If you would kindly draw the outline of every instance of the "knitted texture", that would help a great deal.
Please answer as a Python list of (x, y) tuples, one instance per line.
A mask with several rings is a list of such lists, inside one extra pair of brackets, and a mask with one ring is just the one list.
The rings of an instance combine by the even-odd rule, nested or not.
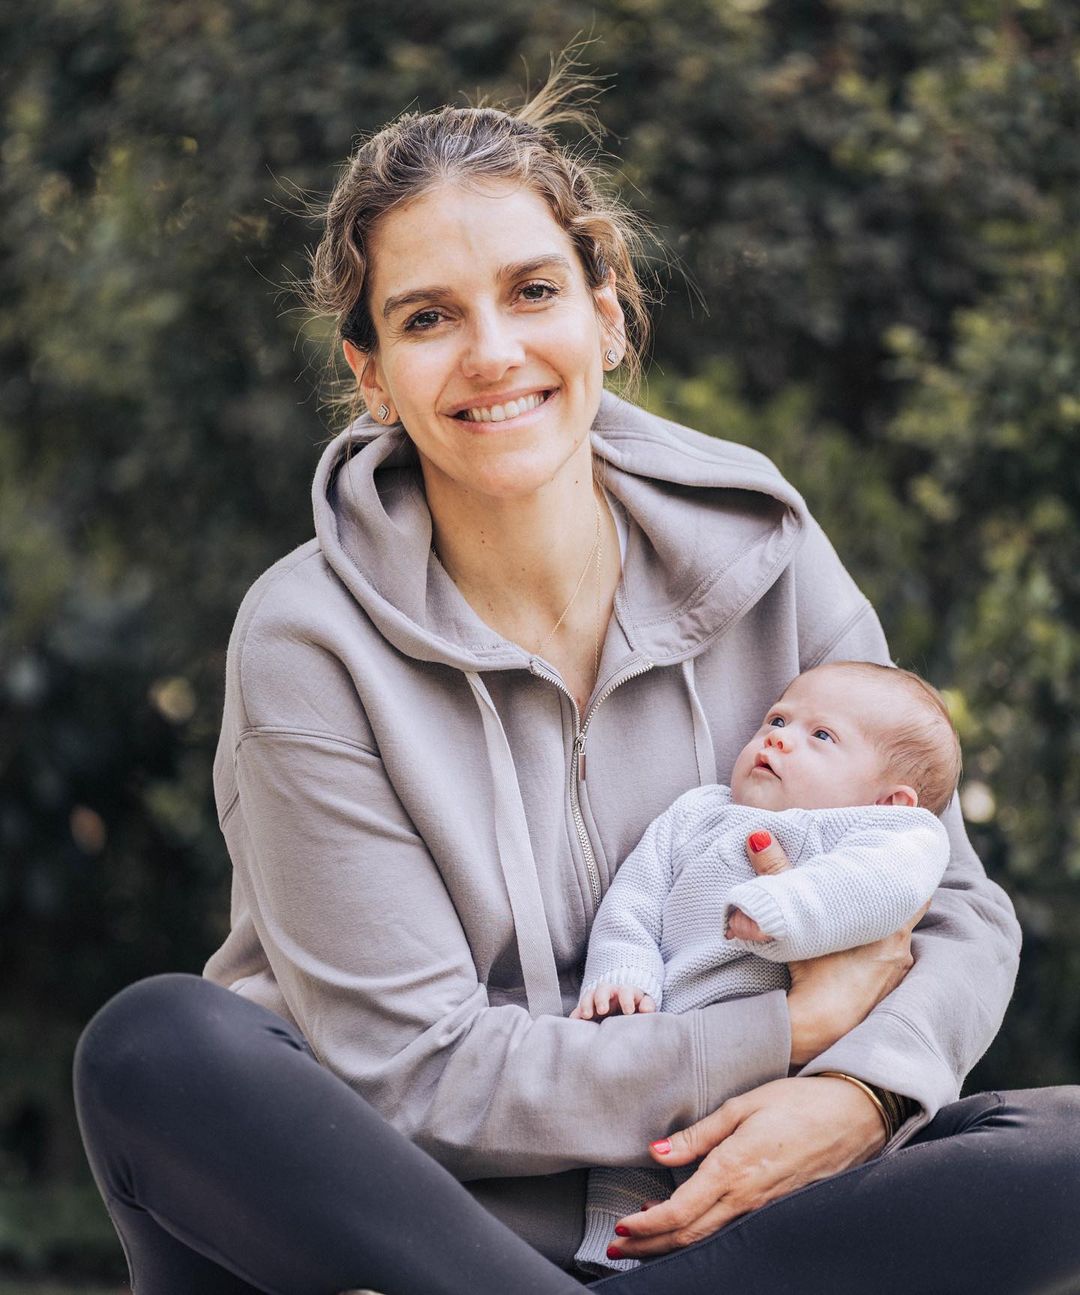
[[(729, 787), (713, 786), (688, 791), (650, 825), (638, 846), (622, 864), (598, 912), (591, 933), (582, 990), (603, 982), (639, 986), (668, 1011), (683, 1012), (718, 1000), (788, 986), (786, 963), (868, 943), (898, 930), (932, 894), (948, 862), (948, 840), (941, 822), (925, 810), (894, 806), (866, 806), (773, 812), (733, 804)], [(792, 870), (773, 876), (756, 877), (746, 856), (746, 836), (761, 828), (769, 831), (793, 864)], [(726, 920), (732, 906), (740, 908), (774, 938), (766, 944), (724, 939)]]
[[(709, 786), (688, 791), (650, 825), (638, 846), (624, 861), (600, 907), (590, 937), (582, 991), (603, 982), (641, 987), (665, 1012), (685, 1012), (728, 998), (788, 987), (787, 963), (865, 944), (895, 932), (932, 896), (949, 858), (948, 837), (940, 821), (925, 810), (896, 806), (868, 806), (771, 812), (732, 803), (728, 786)], [(591, 1273), (634, 1265), (605, 1258), (617, 1220), (640, 1209), (643, 1198), (670, 1195), (671, 1179), (663, 1170), (655, 1177), (640, 1169), (599, 1168), (590, 1171), (585, 1236), (575, 1260)], [(793, 865), (792, 870), (773, 876), (755, 876), (745, 852), (748, 834), (768, 829)], [(724, 939), (724, 928), (733, 906), (751, 916), (773, 940), (766, 944)]]

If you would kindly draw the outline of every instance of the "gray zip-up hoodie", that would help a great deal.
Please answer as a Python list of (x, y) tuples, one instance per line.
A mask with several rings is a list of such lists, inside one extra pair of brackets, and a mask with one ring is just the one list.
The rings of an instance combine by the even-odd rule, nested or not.
[[(787, 1073), (790, 1043), (784, 994), (778, 991), (677, 1014), (571, 1022), (591, 920), (612, 876), (651, 820), (690, 787), (729, 779), (734, 758), (776, 696), (794, 675), (825, 659), (889, 659), (878, 622), (796, 493), (756, 451), (704, 437), (605, 394), (593, 431), (606, 489), (627, 522), (626, 557), (594, 694), (582, 716), (551, 666), (490, 630), (470, 608), (431, 553), (431, 525), (413, 449), (402, 431), (361, 419), (326, 448), (313, 485), (316, 538), (271, 567), (244, 598), (229, 646), (223, 727), (214, 771), (218, 811), (234, 867), (231, 931), (204, 974), (296, 1022), (320, 1060), (461, 1179), (493, 1210), (557, 1262), (569, 1264), (582, 1232), (585, 1166), (647, 1164), (646, 1142), (699, 1119), (730, 1096)], [(901, 1131), (898, 1143), (950, 1099), (998, 1029), (1015, 976), (1019, 935), (1006, 895), (987, 879), (953, 808), (946, 817), (954, 856), (914, 941), (916, 964), (902, 984), (859, 1026), (806, 1069), (839, 1069), (915, 1098), (924, 1112)]]

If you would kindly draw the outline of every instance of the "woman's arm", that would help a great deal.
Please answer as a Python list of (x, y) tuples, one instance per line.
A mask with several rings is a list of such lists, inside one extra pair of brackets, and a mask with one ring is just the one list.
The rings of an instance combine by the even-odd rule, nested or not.
[(837, 1069), (914, 1099), (922, 1111), (899, 1132), (897, 1141), (905, 1139), (930, 1119), (941, 1106), (957, 1099), (963, 1080), (996, 1035), (1010, 997), (1018, 966), (1019, 928), (1005, 893), (988, 879), (964, 832), (956, 800), (943, 817), (953, 849), (949, 866), (911, 943), (915, 966), (896, 990), (862, 1023), (813, 1060), (804, 1073)]
[[(884, 1141), (880, 1117), (869, 1099), (844, 1079), (813, 1078), (820, 1072), (836, 1071), (913, 1099), (921, 1109), (894, 1134), (888, 1146), (898, 1145), (958, 1096), (963, 1079), (994, 1038), (1010, 998), (1018, 964), (1020, 931), (1007, 896), (987, 875), (967, 839), (956, 799), (942, 818), (949, 836), (951, 860), (911, 943), (914, 964), (882, 1001), (853, 1029), (841, 1024), (853, 968), (869, 972), (866, 954), (894, 957), (897, 943), (889, 940), (794, 967), (790, 1001), (794, 1063), (805, 1063), (799, 1079), (777, 1081), (738, 1098), (673, 1141), (682, 1165), (704, 1154), (705, 1163), (665, 1208), (624, 1221), (634, 1230), (624, 1253), (636, 1257), (665, 1252), (715, 1230), (731, 1219), (807, 1182), (836, 1173), (881, 1151)], [(800, 621), (819, 621), (821, 605), (843, 609), (839, 631), (821, 641), (807, 641), (801, 669), (829, 660), (890, 661), (880, 623), (843, 568), (821, 530), (813, 527), (795, 565), (797, 597), (809, 604)]]
[[(947, 1103), (957, 1098), (964, 1078), (995, 1038), (1010, 999), (1018, 967), (1021, 934), (1009, 897), (989, 879), (965, 832), (956, 798), (942, 818), (949, 836), (950, 859), (926, 917), (912, 940), (915, 966), (895, 992), (864, 1021), (815, 1060), (805, 1073), (838, 1070), (914, 1099), (922, 1111), (898, 1133), (898, 1141), (908, 1137)], [(813, 525), (794, 565), (800, 622), (820, 622), (821, 604), (849, 609), (832, 637), (812, 638), (805, 646), (802, 669), (830, 660), (891, 661), (882, 629), (874, 611), (858, 591), (821, 530)]]

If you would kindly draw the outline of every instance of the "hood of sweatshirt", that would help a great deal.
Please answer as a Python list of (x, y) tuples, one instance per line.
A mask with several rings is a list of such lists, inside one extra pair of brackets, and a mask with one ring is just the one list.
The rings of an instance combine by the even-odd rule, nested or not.
[[(606, 392), (591, 430), (593, 451), (602, 462), (604, 487), (626, 512), (628, 539), (616, 612), (631, 648), (656, 665), (688, 661), (762, 595), (787, 566), (803, 536), (808, 514), (801, 498), (763, 455), (749, 448), (713, 439), (663, 419)], [(496, 634), (469, 606), (431, 551), (432, 528), (415, 450), (401, 426), (385, 428), (365, 414), (326, 447), (312, 485), (316, 533), (327, 562), (386, 640), (406, 655), (472, 672), (529, 667), (530, 653)]]

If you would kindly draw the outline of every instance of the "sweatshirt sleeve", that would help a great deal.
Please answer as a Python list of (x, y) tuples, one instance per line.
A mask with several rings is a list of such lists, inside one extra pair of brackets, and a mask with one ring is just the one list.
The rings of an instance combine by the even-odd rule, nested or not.
[(650, 824), (639, 844), (621, 864), (599, 908), (590, 935), (581, 993), (601, 983), (637, 987), (652, 997), (659, 1009), (662, 1003), (664, 965), (661, 950), (664, 901), (671, 888), (673, 839), (682, 807), (679, 800)]
[[(1019, 963), (1020, 929), (1007, 894), (988, 877), (964, 830), (956, 797), (942, 817), (950, 841), (950, 859), (929, 910), (911, 941), (915, 964), (901, 984), (858, 1026), (803, 1069), (805, 1075), (836, 1069), (916, 1100), (922, 1110), (895, 1135), (890, 1147), (901, 1144), (946, 1104), (957, 1099), (964, 1078), (987, 1049), (999, 1029), (1013, 989)], [(844, 571), (824, 535), (816, 529), (798, 557), (805, 606), (799, 616), (811, 622), (820, 617), (822, 592), (846, 608), (837, 633), (806, 635), (802, 669), (827, 660), (865, 660), (887, 663), (891, 660), (878, 618)], [(823, 585), (813, 579), (819, 567), (830, 573)]]
[(863, 825), (849, 828), (830, 849), (781, 874), (757, 877), (734, 886), (729, 896), (725, 917), (736, 907), (753, 919), (772, 940), (768, 943), (735, 941), (736, 947), (778, 963), (816, 957), (879, 940), (901, 928), (933, 894), (949, 858), (949, 840), (941, 822), (928, 812), (897, 807), (875, 811)]
[(964, 831), (956, 798), (942, 817), (950, 839), (951, 859), (926, 915), (912, 938), (914, 965), (902, 982), (863, 1022), (802, 1070), (805, 1074), (837, 1069), (914, 1099), (922, 1110), (897, 1133), (889, 1148), (906, 1140), (944, 1105), (958, 1098), (963, 1080), (997, 1034), (1010, 997), (1018, 966), (1019, 928), (1006, 894), (988, 878)]
[[(378, 754), (351, 739), (265, 727), (245, 730), (234, 749), (238, 795), (223, 824), (255, 930), (286, 1004), (319, 1060), (460, 1179), (542, 1174), (593, 1164), (647, 1164), (647, 1141), (698, 1120), (732, 1095), (787, 1073), (790, 1046), (785, 996), (780, 993), (716, 1005), (683, 1015), (653, 1014), (591, 1022), (552, 1016), (531, 1017), (522, 1006), (491, 1001), (476, 972), (464, 930), (433, 858), (395, 794)], [(611, 1119), (611, 1093), (619, 1093), (620, 1119)]]

